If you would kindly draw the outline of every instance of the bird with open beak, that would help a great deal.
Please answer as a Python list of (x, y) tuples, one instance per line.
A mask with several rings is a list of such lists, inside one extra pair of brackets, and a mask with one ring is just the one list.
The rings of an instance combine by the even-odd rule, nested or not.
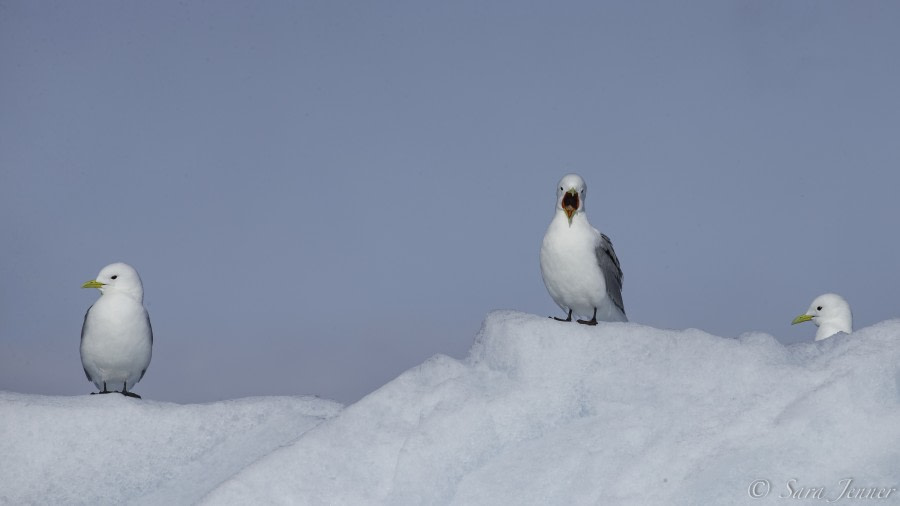
[(586, 184), (578, 174), (568, 174), (561, 179), (557, 186), (556, 211), (544, 237), (540, 254), (542, 276), (546, 287), (554, 301), (567, 315), (566, 319), (553, 317), (560, 321), (571, 321), (573, 313), (590, 319), (578, 319), (578, 323), (596, 325), (598, 321), (627, 321), (622, 300), (622, 271), (617, 257), (609, 238), (595, 229), (588, 221), (584, 208)]

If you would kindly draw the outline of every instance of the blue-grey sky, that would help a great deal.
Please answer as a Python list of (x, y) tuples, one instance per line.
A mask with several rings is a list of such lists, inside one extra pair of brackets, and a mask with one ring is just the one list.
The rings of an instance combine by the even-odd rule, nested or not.
[(463, 358), (486, 313), (498, 308), (561, 316), (542, 284), (538, 258), (540, 242), (553, 213), (556, 181), (567, 172), (579, 172), (588, 183), (587, 213), (592, 224), (612, 238), (624, 271), (624, 302), (631, 321), (667, 328), (695, 327), (730, 338), (751, 330), (770, 333), (786, 343), (813, 339), (813, 325), (789, 326), (817, 294), (834, 290), (850, 300), (857, 328), (900, 315), (897, 225), (900, 147), (900, 4), (893, 2), (748, 1), (672, 2), (42, 2), (0, 0), (0, 336), (0, 390), (67, 395), (93, 391), (82, 371), (78, 350), (82, 317), (99, 292), (79, 288), (109, 262), (128, 261), (141, 273), (156, 340), (152, 364), (136, 391), (151, 399), (193, 402), (266, 394), (314, 394), (350, 403), (437, 352)]

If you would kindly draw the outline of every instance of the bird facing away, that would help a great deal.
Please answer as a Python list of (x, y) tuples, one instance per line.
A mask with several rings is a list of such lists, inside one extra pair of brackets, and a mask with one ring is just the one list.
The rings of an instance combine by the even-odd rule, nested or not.
[(623, 274), (617, 257), (609, 238), (595, 229), (589, 222), (584, 210), (586, 187), (584, 180), (578, 174), (567, 174), (557, 183), (557, 194), (555, 214), (544, 236), (540, 254), (542, 278), (547, 289), (556, 304), (568, 315), (565, 319), (554, 317), (558, 321), (571, 321), (573, 313), (591, 320), (576, 320), (581, 324), (596, 325), (598, 320), (627, 322), (621, 293)]
[(816, 341), (826, 339), (839, 332), (852, 333), (852, 314), (849, 304), (839, 295), (832, 293), (828, 293), (819, 296), (812, 302), (807, 312), (796, 317), (791, 323), (794, 324), (811, 321), (818, 327), (815, 338)]
[(148, 313), (144, 307), (142, 282), (136, 270), (126, 263), (113, 263), (103, 268), (94, 280), (84, 283), (83, 288), (98, 288), (102, 294), (86, 313), (82, 329), (80, 350), (83, 367), (88, 380), (94, 383), (103, 395), (115, 391), (127, 396), (141, 398), (129, 390), (143, 377), (150, 362), (153, 337)]

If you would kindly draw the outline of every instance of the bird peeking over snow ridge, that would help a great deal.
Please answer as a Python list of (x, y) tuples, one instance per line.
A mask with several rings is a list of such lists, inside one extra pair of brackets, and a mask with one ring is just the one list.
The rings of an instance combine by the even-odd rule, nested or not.
[(103, 395), (115, 391), (130, 397), (141, 398), (130, 390), (143, 377), (150, 362), (153, 337), (148, 313), (143, 305), (143, 291), (141, 279), (134, 268), (124, 263), (113, 263), (103, 268), (94, 280), (84, 283), (83, 288), (98, 288), (102, 295), (86, 312), (82, 330), (80, 350), (84, 370), (88, 380), (94, 383)]
[(558, 182), (555, 214), (544, 236), (540, 254), (542, 277), (548, 292), (556, 303), (568, 315), (565, 319), (554, 317), (558, 321), (571, 321), (573, 313), (591, 320), (576, 320), (581, 324), (596, 325), (598, 321), (627, 322), (621, 293), (623, 274), (617, 257), (609, 238), (595, 229), (589, 222), (584, 210), (586, 187), (584, 180), (578, 174), (567, 174)]
[(806, 313), (798, 316), (792, 321), (792, 325), (808, 321), (812, 321), (818, 328), (815, 337), (816, 341), (822, 340), (840, 332), (852, 333), (852, 314), (849, 304), (839, 295), (832, 293), (828, 293), (819, 296), (812, 302)]

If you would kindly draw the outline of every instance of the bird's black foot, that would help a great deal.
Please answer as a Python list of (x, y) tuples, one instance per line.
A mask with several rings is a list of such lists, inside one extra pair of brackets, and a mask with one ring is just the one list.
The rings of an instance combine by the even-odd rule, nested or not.
[(126, 382), (124, 383), (123, 384), (123, 388), (121, 392), (120, 393), (125, 396), (130, 397), (141, 399), (141, 396), (135, 393), (127, 391), (127, 382)]
[(582, 319), (577, 320), (577, 323), (587, 325), (593, 326), (597, 325), (598, 322), (596, 318), (596, 313), (597, 309), (595, 307), (594, 309), (593, 316), (591, 320), (580, 320)]
[(89, 395), (106, 394), (112, 393), (112, 392), (105, 390), (103, 391), (97, 392), (93, 392)]
[(558, 321), (565, 322), (571, 322), (572, 320), (572, 310), (570, 309), (568, 313), (568, 315), (566, 319), (562, 319), (557, 317), (551, 317), (554, 319)]

